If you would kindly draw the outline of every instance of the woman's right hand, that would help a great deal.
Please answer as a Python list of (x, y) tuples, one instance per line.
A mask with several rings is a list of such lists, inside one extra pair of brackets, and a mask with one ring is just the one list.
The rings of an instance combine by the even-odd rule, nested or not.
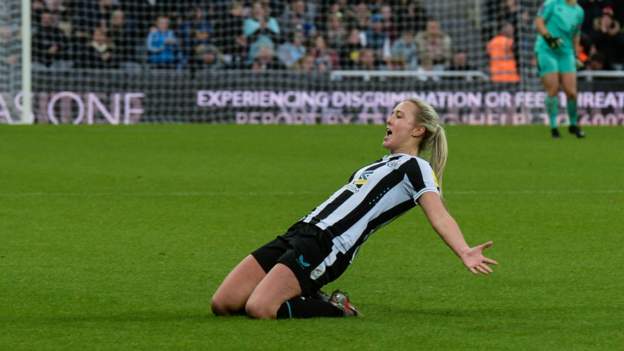
[(493, 245), (492, 240), (487, 242), (479, 245), (469, 249), (461, 253), (460, 257), (465, 266), (474, 274), (488, 274), (494, 272), (490, 266), (491, 265), (499, 264), (498, 262), (483, 255), (483, 251)]

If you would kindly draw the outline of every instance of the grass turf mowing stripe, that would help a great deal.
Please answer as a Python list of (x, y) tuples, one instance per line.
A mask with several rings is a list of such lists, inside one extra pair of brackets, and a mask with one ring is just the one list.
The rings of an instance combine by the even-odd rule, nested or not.
[(222, 279), (243, 256), (283, 231), (347, 180), (354, 169), (379, 157), (383, 127), (365, 126), (334, 127), (151, 125), (147, 126), (62, 126), (0, 127), (0, 330), (0, 350), (156, 349), (161, 350), (293, 350), (339, 349), (344, 350), (414, 349), (455, 350), (618, 350), (624, 345), (623, 257), (619, 243), (624, 230), (623, 199), (624, 169), (619, 151), (624, 148), (621, 128), (587, 128), (588, 138), (551, 140), (545, 127), (449, 127), (450, 158), (444, 185), (447, 204), (472, 245), (492, 238), (496, 246), (488, 253), (501, 263), (491, 277), (481, 279), (468, 274), (435, 234), (417, 208), (374, 235), (361, 250), (355, 263), (338, 281), (327, 287), (348, 290), (355, 304), (367, 315), (360, 320), (254, 321), (243, 317), (217, 318), (209, 314), (209, 297)]

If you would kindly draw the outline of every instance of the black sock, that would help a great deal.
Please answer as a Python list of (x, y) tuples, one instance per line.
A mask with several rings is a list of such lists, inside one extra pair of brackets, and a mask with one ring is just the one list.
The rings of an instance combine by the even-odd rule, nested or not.
[(277, 319), (300, 318), (327, 317), (343, 317), (344, 315), (343, 311), (330, 303), (319, 299), (300, 297), (296, 297), (283, 303), (277, 311)]

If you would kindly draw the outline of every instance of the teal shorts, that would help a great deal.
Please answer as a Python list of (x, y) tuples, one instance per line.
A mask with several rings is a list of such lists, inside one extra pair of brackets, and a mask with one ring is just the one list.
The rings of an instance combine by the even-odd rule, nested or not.
[(538, 72), (540, 77), (542, 77), (547, 74), (556, 73), (576, 73), (576, 57), (572, 54), (564, 54), (554, 53), (551, 51), (540, 50), (536, 51)]

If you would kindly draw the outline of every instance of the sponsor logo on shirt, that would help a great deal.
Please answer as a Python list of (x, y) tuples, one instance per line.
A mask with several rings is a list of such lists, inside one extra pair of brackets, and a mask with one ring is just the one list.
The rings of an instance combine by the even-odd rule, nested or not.
[(312, 280), (316, 280), (325, 273), (325, 266), (323, 263), (317, 267), (311, 272), (310, 277)]
[(303, 256), (304, 255), (300, 255), (297, 259), (297, 263), (304, 269), (309, 267), (310, 265), (310, 263), (306, 262)]
[(387, 166), (393, 169), (397, 169), (398, 167), (398, 163), (400, 163), (396, 160), (394, 160), (387, 162), (386, 165)]

